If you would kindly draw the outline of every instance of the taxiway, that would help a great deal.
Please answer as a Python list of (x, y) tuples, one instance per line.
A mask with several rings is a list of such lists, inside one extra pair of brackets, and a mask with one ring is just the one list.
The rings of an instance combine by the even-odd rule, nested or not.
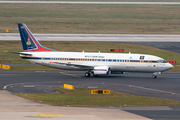
[(107, 2), (91, 1), (0, 1), (0, 3), (34, 3), (38, 4), (36, 3), (51, 4), (59, 4), (57, 3), (62, 4), (134, 4), (132, 5), (137, 4), (141, 4), (139, 5), (148, 4), (156, 4), (160, 5), (158, 4), (174, 5), (180, 4), (180, 2)]
[(56, 87), (63, 87), (63, 84), (70, 84), (75, 86), (73, 87), (81, 87), (86, 88), (91, 87), (96, 88), (107, 89), (121, 92), (136, 95), (167, 99), (174, 100), (180, 100), (180, 91), (179, 87), (180, 81), (180, 73), (179, 71), (173, 72), (169, 71), (162, 73), (164, 74), (158, 75), (158, 79), (152, 79), (152, 74), (150, 73), (130, 73), (120, 74), (105, 76), (100, 76), (96, 77), (92, 76), (88, 78), (83, 76), (85, 72), (75, 71), (0, 71), (0, 79), (1, 77), (0, 83), (1, 81), (0, 87), (1, 89), (5, 89), (13, 93), (21, 93), (19, 92), (28, 93), (50, 93), (57, 92), (51, 88)]
[[(63, 84), (70, 84), (75, 86), (73, 87), (99, 88), (108, 90), (112, 90), (131, 94), (151, 97), (168, 99), (173, 100), (180, 100), (180, 91), (179, 87), (180, 81), (180, 71), (174, 72), (168, 71), (163, 74), (159, 75), (157, 79), (152, 79), (151, 76), (153, 74), (141, 73), (128, 73), (120, 75), (115, 75), (92, 77), (94, 76), (88, 78), (84, 77), (84, 72), (70, 71), (0, 71), (0, 92), (1, 96), (0, 103), (0, 107), (1, 108), (0, 114), (2, 118), (13, 118), (29, 120), (28, 116), (37, 115), (47, 113), (65, 114), (68, 116), (60, 119), (79, 119), (77, 118), (85, 119), (89, 117), (93, 119), (108, 119), (127, 119), (132, 120), (141, 119), (145, 120), (156, 119), (174, 119), (178, 120), (180, 117), (179, 110), (180, 112), (180, 107), (125, 107), (118, 107), (110, 106), (112, 107), (90, 108), (82, 108), (74, 107), (70, 108), (64, 107), (54, 107), (52, 106), (33, 103), (27, 100), (20, 100), (21, 102), (18, 101), (19, 97), (14, 102), (14, 96), (10, 95), (10, 93), (2, 94), (1, 95), (1, 91), (7, 90), (13, 93), (57, 93), (52, 87), (63, 87)], [(9, 97), (13, 97), (13, 101), (9, 101)], [(81, 111), (81, 114), (77, 113), (76, 110)], [(18, 108), (19, 114), (16, 114)], [(3, 99), (7, 99), (8, 94), (8, 101)], [(113, 116), (109, 115), (110, 112)], [(2, 100), (4, 100), (2, 104), (1, 103)], [(57, 119), (56, 117), (51, 119)], [(128, 116), (123, 116), (125, 114)], [(2, 97), (5, 95), (6, 97)], [(33, 111), (36, 110), (36, 112)]]

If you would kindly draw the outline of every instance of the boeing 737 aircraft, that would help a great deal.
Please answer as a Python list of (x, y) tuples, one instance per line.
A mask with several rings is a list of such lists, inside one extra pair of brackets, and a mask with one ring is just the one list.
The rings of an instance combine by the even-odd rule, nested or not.
[(56, 51), (42, 46), (24, 23), (18, 23), (19, 30), (22, 44), (24, 51), (25, 52), (14, 52), (12, 53), (20, 54), (20, 57), (24, 59), (28, 60), (33, 63), (36, 63), (42, 65), (59, 69), (69, 70), (88, 71), (84, 73), (86, 77), (90, 77), (91, 73), (95, 76), (102, 75), (117, 74), (121, 74), (125, 72), (142, 72), (153, 73), (153, 78), (157, 78), (157, 74), (161, 74), (164, 71), (166, 71), (172, 68), (172, 65), (168, 63), (163, 59), (159, 57), (151, 55), (142, 54), (120, 53), (100, 53), (84, 52), (58, 52)]

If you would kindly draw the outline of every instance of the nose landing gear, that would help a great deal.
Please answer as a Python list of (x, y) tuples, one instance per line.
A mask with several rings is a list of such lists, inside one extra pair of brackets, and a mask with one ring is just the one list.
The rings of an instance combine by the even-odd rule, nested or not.
[(153, 73), (153, 74), (152, 78), (155, 79), (157, 78), (157, 74), (161, 74), (163, 72), (157, 72)]
[(155, 79), (157, 78), (157, 75), (155, 74), (153, 74), (152, 78)]

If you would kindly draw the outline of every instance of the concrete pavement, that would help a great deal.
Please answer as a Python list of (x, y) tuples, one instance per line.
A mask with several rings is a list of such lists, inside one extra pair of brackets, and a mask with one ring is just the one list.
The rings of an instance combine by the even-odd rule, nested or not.
[(51, 118), (51, 120), (55, 120), (59, 119), (64, 120), (77, 120), (81, 119), (86, 120), (132, 120), (150, 120), (150, 119), (137, 115), (124, 111), (120, 109), (116, 109), (96, 108), (92, 108), (72, 107), (63, 107), (47, 105), (39, 103), (36, 103), (26, 99), (17, 96), (5, 90), (0, 90), (0, 119), (3, 120), (33, 120), (38, 120), (44, 118), (45, 120)]
[[(33, 35), (40, 41), (79, 41), (84, 42), (88, 41), (95, 42), (180, 42), (180, 35), (160, 35), (150, 34), (152, 35), (144, 34), (38, 34), (34, 33)], [(13, 41), (20, 41), (20, 34), (18, 33), (0, 33), (0, 40)]]

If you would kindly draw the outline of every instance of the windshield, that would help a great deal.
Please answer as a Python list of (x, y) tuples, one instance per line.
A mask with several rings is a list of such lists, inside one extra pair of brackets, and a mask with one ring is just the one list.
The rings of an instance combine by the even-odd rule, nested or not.
[(162, 63), (166, 63), (166, 61), (162, 59), (161, 58), (158, 62)]

